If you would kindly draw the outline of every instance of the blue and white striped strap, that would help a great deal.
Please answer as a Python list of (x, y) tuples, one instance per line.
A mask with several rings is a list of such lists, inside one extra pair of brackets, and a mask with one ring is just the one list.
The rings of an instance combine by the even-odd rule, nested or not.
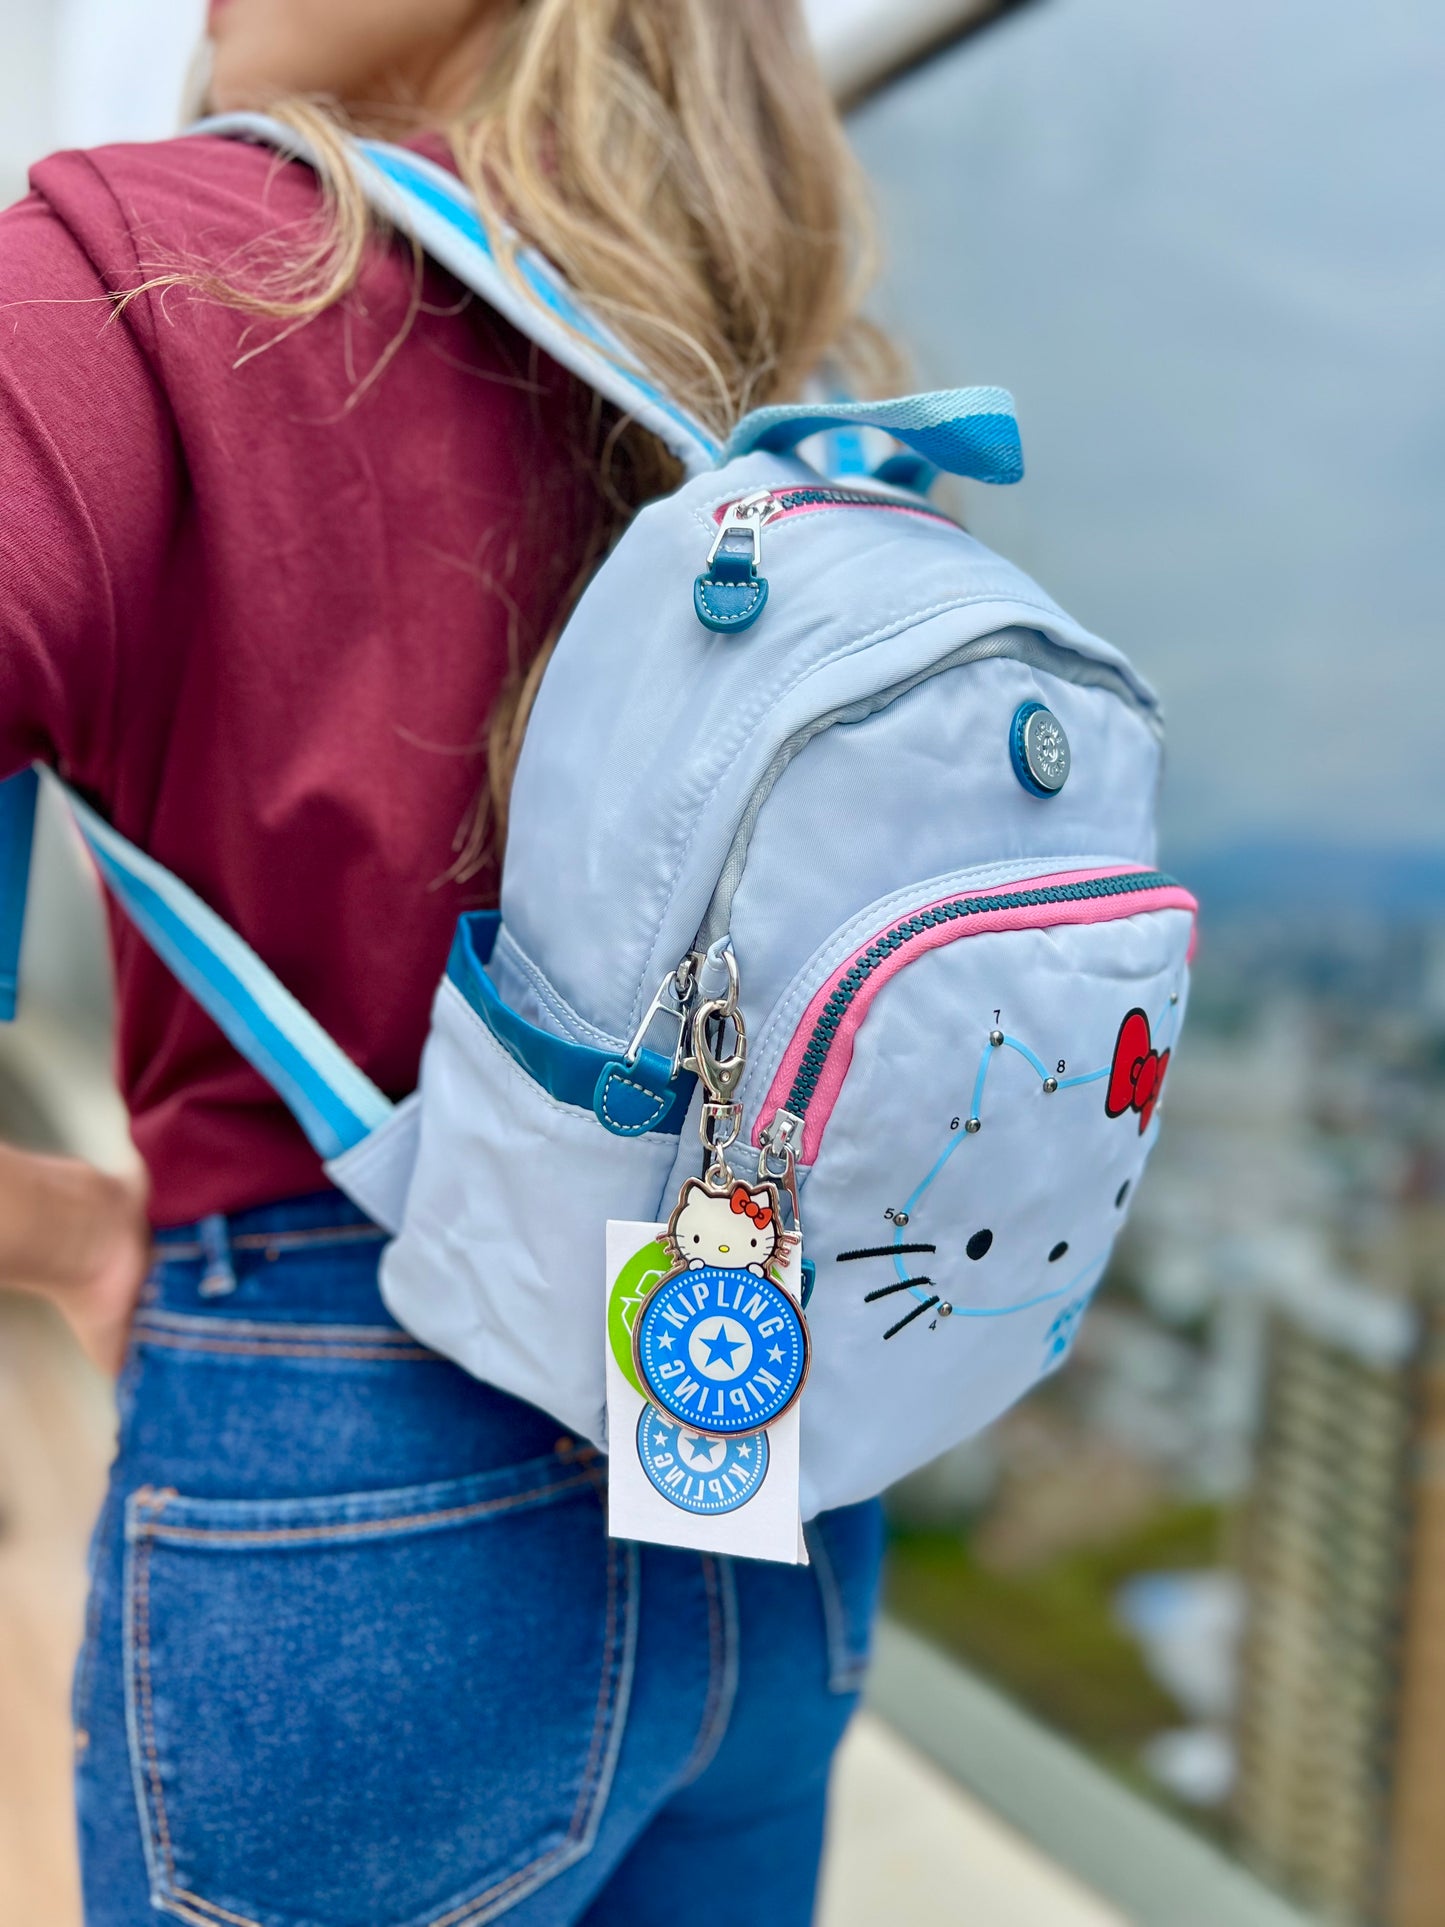
[[(519, 245), (514, 258), (523, 287), (497, 261), (490, 239), (464, 186), (454, 175), (410, 149), (373, 140), (356, 143), (359, 178), (373, 207), (561, 364), (656, 435), (693, 475), (713, 467), (721, 451), (720, 441), (656, 386), (617, 337), (583, 308), (557, 272), (535, 250)], [(213, 117), (197, 124), (192, 132), (255, 139), (306, 161), (313, 159), (294, 131), (261, 114), (239, 113)]]
[[(44, 772), (67, 803), (109, 889), (146, 941), (239, 1051), (281, 1096), (322, 1158), (332, 1159), (356, 1145), (393, 1114), (394, 1106), (313, 1019), (249, 945), (186, 885), (120, 834), (75, 793)], [(37, 774), (32, 769), (0, 785), (0, 941), (12, 935), (17, 955), (26, 899), (21, 865), (27, 868)], [(23, 815), (28, 792), (30, 816)]]
[(724, 462), (759, 449), (785, 453), (813, 434), (863, 428), (881, 429), (938, 469), (989, 483), (1008, 484), (1022, 479), (1023, 457), (1012, 396), (998, 387), (974, 387), (931, 392), (881, 401), (786, 404), (758, 409), (742, 419), (724, 447)]

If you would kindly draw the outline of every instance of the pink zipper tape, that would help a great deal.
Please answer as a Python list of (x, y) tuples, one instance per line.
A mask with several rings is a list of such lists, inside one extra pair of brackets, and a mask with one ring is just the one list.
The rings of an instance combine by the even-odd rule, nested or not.
[[(951, 517), (922, 503), (916, 505), (881, 497), (876, 500), (825, 500), (803, 503), (777, 510), (761, 524), (764, 529), (774, 526), (779, 521), (822, 512), (853, 508), (888, 511), (921, 518), (958, 529), (960, 525)], [(713, 512), (713, 519), (719, 526), (729, 510), (736, 506), (736, 501), (719, 505)]]
[[(856, 1034), (879, 990), (921, 953), (968, 937), (997, 932), (1116, 921), (1138, 914), (1179, 908), (1197, 917), (1198, 901), (1179, 885), (1163, 885), (1114, 898), (1092, 897), (1041, 905), (1024, 903), (938, 924), (919, 933), (877, 966), (853, 1000), (833, 1036), (824, 1067), (807, 1105), (801, 1162), (812, 1164), (850, 1067)], [(751, 1139), (756, 1146), (775, 1112), (785, 1104), (817, 1022), (839, 984), (870, 947), (896, 923), (972, 893), (953, 892), (898, 914), (867, 938), (831, 975), (815, 994), (798, 1025), (761, 1108)], [(974, 894), (998, 897), (1147, 872), (1149, 866), (1123, 865), (1108, 868), (1039, 876)]]

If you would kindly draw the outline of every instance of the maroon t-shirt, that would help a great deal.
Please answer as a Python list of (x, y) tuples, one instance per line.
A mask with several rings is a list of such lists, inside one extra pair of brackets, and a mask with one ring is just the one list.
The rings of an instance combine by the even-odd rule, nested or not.
[[(184, 879), (240, 932), (382, 1090), (399, 1097), (414, 1086), (430, 1002), (460, 910), (496, 898), (494, 869), (462, 886), (444, 881), (454, 835), (485, 775), (482, 728), (510, 663), (536, 648), (575, 569), (593, 513), (594, 485), (575, 453), (581, 392), (444, 274), (429, 268), (418, 291), (409, 248), (377, 242), (354, 295), (294, 332), (187, 290), (142, 295), (116, 317), (109, 293), (176, 264), (217, 265), (244, 280), (263, 268), (258, 246), (301, 246), (314, 236), (320, 198), (310, 170), (239, 142), (197, 137), (54, 156), (34, 170), (30, 198), (0, 216), (0, 777), (40, 757), (91, 796), (121, 831)], [(162, 1225), (306, 1192), (321, 1183), (318, 1161), (282, 1104), (114, 912), (120, 1077)], [(418, 292), (421, 306), (388, 359)]]

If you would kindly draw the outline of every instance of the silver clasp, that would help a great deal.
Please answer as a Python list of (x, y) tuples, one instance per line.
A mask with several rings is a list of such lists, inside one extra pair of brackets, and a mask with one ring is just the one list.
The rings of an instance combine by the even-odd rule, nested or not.
[(700, 952), (690, 954), (661, 982), (636, 1029), (625, 1054), (625, 1061), (628, 1066), (635, 1064), (643, 1048), (647, 1034), (656, 1018), (664, 1014), (678, 1021), (678, 1033), (673, 1052), (672, 1074), (674, 1079), (682, 1065), (692, 1000), (696, 991), (697, 973), (701, 963)]

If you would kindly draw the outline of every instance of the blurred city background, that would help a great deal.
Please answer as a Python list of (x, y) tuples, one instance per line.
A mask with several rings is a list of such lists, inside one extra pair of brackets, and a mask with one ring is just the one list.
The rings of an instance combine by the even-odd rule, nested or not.
[[(822, 2), (812, 10), (880, 204), (887, 259), (878, 309), (911, 354), (920, 385), (997, 380), (1016, 393), (1030, 474), (1022, 489), (966, 496), (966, 519), (1130, 655), (1165, 691), (1170, 727), (1163, 862), (1201, 895), (1205, 919), (1189, 1028), (1171, 1076), (1163, 1143), (1070, 1369), (989, 1433), (893, 1494), (889, 1614), (1068, 1745), (1150, 1812), (1163, 1811), (1311, 1917), (1351, 1927), (1441, 1927), (1445, 1906), (1445, 1256), (1445, 707), (1437, 664), (1445, 584), (1445, 209), (1445, 18), (1430, 0), (1384, 0), (1366, 12), (1337, 0), (1032, 0), (964, 33), (966, 6)], [(34, 1766), (1, 1774), (0, 1854), (69, 1850), (37, 1805), (62, 1781), (68, 1737), (43, 1709), (82, 1596), (74, 1546), (103, 1466), (109, 1409), (34, 1306), (0, 1302), (0, 1752), (33, 1714)], [(192, 0), (0, 0), (0, 189), (20, 192), (25, 161), (59, 141), (165, 131), (196, 23)], [(7, 1136), (124, 1156), (122, 1126), (104, 1084), (106, 978), (89, 882), (51, 823), (27, 955), (28, 1016), (0, 1048), (0, 1129)], [(913, 1914), (876, 1883), (858, 1919), (1087, 1924), (1187, 1916), (1134, 1907), (1100, 1875), (1098, 1904), (1072, 1881), (1058, 1818), (992, 1788), (984, 1760), (965, 1771), (983, 1807), (927, 1838), (972, 1867), (974, 1907), (945, 1865)], [(846, 1792), (843, 1832), (877, 1849), (950, 1789), (916, 1774), (881, 1726), (868, 1741), (876, 1800)], [(985, 1819), (991, 1803), (1067, 1865), (1032, 1868)]]

